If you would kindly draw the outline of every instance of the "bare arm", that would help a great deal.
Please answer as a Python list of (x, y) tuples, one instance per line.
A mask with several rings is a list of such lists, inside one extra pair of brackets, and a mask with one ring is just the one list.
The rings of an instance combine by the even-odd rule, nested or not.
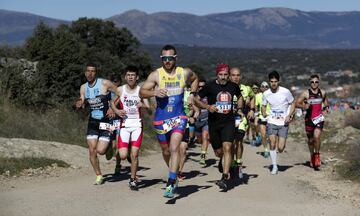
[(309, 105), (303, 102), (308, 98), (308, 91), (303, 91), (300, 95), (296, 100), (295, 106), (297, 107), (295, 108), (307, 109)]
[(249, 119), (253, 119), (254, 118), (255, 108), (255, 98), (256, 97), (252, 96), (249, 103), (250, 107), (250, 111), (249, 111), (247, 116)]
[[(191, 92), (197, 92), (198, 86), (198, 77), (191, 69), (187, 68), (186, 69), (186, 77), (187, 83), (191, 82)], [(188, 103), (189, 105), (193, 105), (194, 103), (194, 96), (195, 95), (191, 94), (190, 95), (188, 98)]]
[(324, 108), (324, 109), (328, 114), (330, 110), (329, 109), (329, 103), (328, 98), (325, 92), (326, 91), (322, 91), (322, 94), (324, 98), (323, 101), (325, 107)]
[(237, 102), (237, 109), (238, 107), (237, 114), (238, 114), (243, 117), (244, 117), (244, 115), (242, 111), (243, 107), (244, 109), (244, 102), (245, 104), (244, 99), (242, 96), (243, 95), (240, 95), (236, 97), (238, 98)]
[(148, 98), (156, 96), (162, 98), (167, 96), (167, 89), (161, 89), (155, 90), (155, 88), (158, 84), (158, 73), (156, 70), (149, 75), (147, 79), (142, 86), (140, 90), (140, 97), (143, 98)]
[[(115, 113), (117, 115), (121, 117), (124, 117), (126, 114), (127, 113), (123, 110), (117, 108), (116, 104), (120, 98), (118, 95), (115, 95), (110, 102), (111, 108)], [(117, 90), (116, 90), (119, 94), (120, 96), (121, 94), (121, 89), (122, 89), (121, 87), (117, 87)]]
[(76, 101), (75, 105), (76, 109), (84, 108), (85, 98), (85, 84), (83, 84), (80, 88), (80, 96), (78, 100)]
[(266, 107), (267, 109), (267, 104), (263, 104), (261, 107), (261, 113), (264, 118), (268, 117), (267, 116)]
[(217, 109), (215, 105), (210, 105), (202, 102), (200, 98), (200, 96), (196, 96), (195, 98), (194, 96), (194, 101), (196, 106), (199, 108), (203, 109), (207, 109), (209, 112), (213, 113), (217, 111)]
[(122, 95), (119, 93), (119, 88), (110, 81), (105, 79), (102, 82), (102, 83), (105, 87), (105, 91), (107, 92), (110, 91), (118, 95), (118, 96)]
[(192, 108), (193, 106), (193, 112), (194, 112), (193, 116), (196, 120), (198, 118), (200, 114), (200, 110), (197, 106), (193, 105)]

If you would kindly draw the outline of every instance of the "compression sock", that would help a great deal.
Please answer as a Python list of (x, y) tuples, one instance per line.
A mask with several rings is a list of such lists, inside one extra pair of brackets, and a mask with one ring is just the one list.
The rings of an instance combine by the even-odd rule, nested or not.
[(272, 165), (277, 165), (277, 154), (276, 150), (270, 150), (270, 155), (272, 163)]

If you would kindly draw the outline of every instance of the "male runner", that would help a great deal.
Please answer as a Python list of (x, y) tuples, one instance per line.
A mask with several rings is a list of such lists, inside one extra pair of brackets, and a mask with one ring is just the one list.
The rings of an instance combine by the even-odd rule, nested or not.
[(96, 175), (96, 179), (95, 184), (99, 185), (103, 183), (104, 179), (101, 172), (99, 162), (97, 154), (104, 155), (106, 151), (110, 141), (110, 121), (108, 116), (110, 112), (109, 105), (110, 95), (108, 91), (117, 92), (116, 87), (111, 81), (105, 79), (97, 78), (96, 75), (96, 66), (90, 63), (86, 65), (85, 77), (86, 75), (87, 82), (81, 86), (80, 91), (80, 98), (76, 102), (76, 108), (78, 109), (83, 108), (86, 101), (90, 106), (91, 113), (88, 124), (87, 133), (87, 143), (89, 147), (89, 155), (91, 164), (94, 170)]
[[(116, 164), (114, 174), (116, 175), (120, 174), (121, 168), (121, 161), (117, 146), (119, 133), (120, 133), (120, 118), (119, 116), (115, 114), (110, 120), (111, 125), (112, 124), (115, 129), (112, 134), (111, 137), (112, 148), (108, 148), (107, 152), (106, 153), (106, 159), (110, 160), (115, 154)], [(110, 79), (113, 84), (117, 87), (119, 87), (121, 83), (121, 79), (120, 75), (114, 74), (113, 74)], [(115, 93), (111, 92), (111, 99), (113, 99), (116, 95)], [(115, 100), (115, 104), (119, 103)]]
[[(247, 86), (240, 83), (241, 79), (241, 75), (240, 68), (236, 67), (230, 69), (230, 79), (233, 83), (237, 84), (240, 88), (241, 94), (244, 100), (244, 106), (239, 113), (235, 111), (235, 122), (234, 126), (235, 126), (234, 153), (235, 158), (234, 165), (237, 170), (240, 178), (242, 174), (242, 157), (244, 148), (243, 145), (243, 141), (245, 134), (249, 127), (250, 119), (253, 119), (254, 115), (255, 107), (254, 95), (250, 87)], [(236, 109), (237, 100), (238, 100), (236, 96), (234, 98), (234, 105)]]
[(156, 97), (157, 105), (154, 121), (154, 125), (157, 132), (157, 137), (161, 147), (163, 156), (164, 159), (169, 168), (169, 176), (164, 196), (170, 198), (174, 197), (174, 190), (176, 186), (177, 175), (179, 167), (180, 157), (179, 148), (187, 122), (187, 118), (184, 111), (183, 100), (183, 94), (186, 83), (191, 83), (191, 94), (188, 98), (189, 100), (189, 104), (193, 104), (193, 96), (196, 92), (198, 84), (198, 80), (197, 75), (188, 68), (184, 68), (176, 66), (177, 53), (175, 47), (171, 45), (165, 45), (161, 51), (161, 55), (162, 67), (159, 68), (151, 73), (141, 88), (140, 93), (142, 98)]
[(320, 79), (318, 75), (310, 75), (310, 88), (301, 93), (296, 102), (296, 107), (306, 110), (305, 121), (305, 128), (308, 139), (308, 145), (310, 153), (310, 167), (312, 167), (318, 171), (321, 164), (320, 155), (320, 146), (321, 148), (320, 138), (324, 124), (324, 120), (323, 111), (329, 112), (328, 100), (325, 91), (319, 88)]
[(179, 166), (178, 179), (181, 181), (185, 179), (185, 177), (183, 173), (184, 166), (185, 164), (188, 145), (191, 145), (191, 131), (194, 130), (194, 124), (199, 114), (199, 109), (194, 105), (190, 105), (188, 102), (188, 97), (190, 96), (191, 90), (190, 92), (190, 87), (187, 87), (184, 92), (184, 99), (183, 97), (184, 105), (184, 109), (185, 113), (188, 118), (188, 121), (186, 127), (180, 146), (180, 161)]
[[(143, 125), (141, 117), (141, 107), (150, 109), (149, 102), (145, 99), (141, 99), (139, 95), (140, 88), (137, 84), (137, 80), (139, 79), (139, 72), (137, 67), (133, 66), (129, 66), (124, 70), (126, 71), (125, 76), (126, 84), (117, 88), (120, 95), (119, 105), (120, 103), (120, 109), (117, 108), (113, 102), (117, 100), (116, 96), (112, 101), (111, 105), (116, 114), (121, 117), (120, 128), (120, 133), (118, 141), (118, 147), (121, 159), (123, 160), (127, 158), (130, 153), (131, 159), (131, 176), (129, 182), (129, 186), (131, 190), (138, 191), (138, 185), (136, 177), (138, 166), (138, 156), (141, 145), (143, 133)], [(131, 141), (131, 151), (129, 154), (129, 145)]]
[[(273, 71), (268, 75), (270, 84), (270, 89), (266, 90), (263, 95), (262, 111), (262, 115), (267, 118), (267, 129), (270, 141), (270, 155), (272, 162), (272, 167), (271, 174), (278, 174), (277, 159), (277, 155), (276, 146), (280, 154), (285, 149), (287, 134), (288, 136), (288, 127), (293, 115), (295, 111), (295, 105), (294, 98), (290, 91), (286, 88), (279, 86), (280, 76), (277, 71)], [(270, 103), (270, 111), (269, 116), (266, 111), (266, 106)]]
[[(261, 137), (261, 144), (262, 144), (264, 148), (263, 157), (268, 158), (270, 155), (267, 139), (266, 135), (266, 131), (267, 119), (265, 118), (264, 117), (261, 112), (262, 106), (263, 94), (268, 88), (269, 90), (269, 86), (267, 82), (263, 81), (261, 84), (260, 88), (260, 92), (255, 95), (255, 105), (257, 116), (257, 122), (259, 129)], [(270, 108), (269, 103), (266, 107), (266, 112), (268, 116), (269, 114)]]
[[(234, 139), (235, 127), (234, 129), (235, 121), (233, 103), (234, 96), (238, 97), (238, 107), (240, 111), (244, 103), (243, 102), (239, 86), (234, 83), (229, 81), (230, 66), (226, 64), (219, 64), (216, 69), (217, 79), (207, 84), (203, 89), (199, 91), (199, 95), (195, 99), (196, 105), (200, 108), (206, 108), (209, 112), (208, 122), (210, 138), (210, 141), (216, 156), (224, 159), (219, 161), (219, 171), (223, 171), (222, 178), (216, 183), (223, 191), (227, 191), (227, 180), (230, 178), (229, 173), (232, 160), (232, 146)], [(207, 97), (208, 104), (202, 102), (201, 99)]]
[[(206, 159), (207, 151), (209, 143), (208, 121), (208, 110), (203, 108), (199, 110), (199, 115), (195, 123), (195, 131), (197, 135), (197, 139), (201, 144), (202, 142), (201, 148), (201, 152), (200, 159), (199, 163), (202, 165), (206, 165)], [(204, 79), (199, 79), (198, 91), (199, 91), (204, 88), (206, 84), (206, 80)], [(206, 98), (202, 98), (202, 102), (206, 104), (207, 104), (207, 98), (205, 97)]]

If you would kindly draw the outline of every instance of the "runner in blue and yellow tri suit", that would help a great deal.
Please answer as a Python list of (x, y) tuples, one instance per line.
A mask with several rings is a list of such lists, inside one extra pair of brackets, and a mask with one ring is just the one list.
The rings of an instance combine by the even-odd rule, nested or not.
[(154, 126), (156, 130), (158, 140), (162, 149), (163, 157), (169, 168), (169, 177), (164, 195), (166, 197), (170, 198), (174, 196), (174, 191), (176, 184), (177, 175), (179, 167), (180, 155), (179, 148), (187, 122), (187, 118), (184, 109), (183, 96), (184, 98), (184, 88), (187, 83), (191, 83), (191, 94), (188, 98), (189, 104), (193, 104), (193, 97), (196, 92), (198, 85), (198, 78), (189, 68), (176, 67), (176, 49), (171, 45), (165, 45), (161, 51), (161, 55), (162, 67), (154, 71), (150, 74), (140, 90), (140, 97), (145, 98), (156, 97), (157, 106), (154, 121)]

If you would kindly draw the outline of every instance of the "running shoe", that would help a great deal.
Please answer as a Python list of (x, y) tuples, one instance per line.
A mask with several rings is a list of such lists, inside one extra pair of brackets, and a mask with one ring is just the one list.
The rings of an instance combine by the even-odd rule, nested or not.
[(199, 163), (202, 165), (206, 165), (206, 154), (201, 153), (203, 154), (200, 155), (200, 159)]
[(237, 162), (239, 161), (235, 161), (236, 165), (236, 173), (238, 178), (241, 179), (243, 178), (242, 166), (242, 162), (241, 161)]
[(98, 175), (96, 176), (96, 180), (94, 184), (95, 185), (100, 185), (104, 183), (104, 179), (102, 175)]
[(133, 191), (138, 191), (139, 187), (138, 189), (138, 185), (136, 179), (137, 178), (133, 179), (130, 179), (129, 184), (129, 188)]
[(276, 175), (278, 173), (278, 169), (277, 165), (273, 165), (271, 172), (272, 175)]
[(319, 168), (321, 165), (320, 154), (318, 153), (314, 153), (314, 157), (313, 155), (314, 159), (314, 164), (313, 162), (314, 168), (315, 170), (319, 170)]
[(251, 146), (254, 146), (252, 147), (256, 146), (256, 140), (253, 140), (253, 139), (249, 141)]
[(164, 192), (163, 196), (167, 198), (172, 198), (174, 197), (175, 187), (176, 186), (174, 186), (170, 184), (171, 185), (169, 185), (165, 188), (165, 192)]
[(223, 173), (222, 158), (221, 157), (218, 164), (218, 171), (221, 173)]
[(222, 177), (218, 182), (217, 180), (216, 185), (218, 185), (221, 190), (225, 192), (229, 189), (228, 188), (226, 181), (227, 179), (228, 178), (224, 177), (224, 173)]
[(270, 156), (270, 152), (268, 151), (264, 151), (263, 156), (264, 158), (268, 158)]
[(238, 167), (238, 172), (237, 170), (238, 174), (239, 179), (242, 179), (243, 178), (243, 174), (242, 167), (241, 165), (239, 166)]
[(114, 152), (112, 147), (110, 143), (109, 143), (106, 151), (106, 155), (105, 155), (107, 160), (111, 160), (113, 156)]
[(261, 144), (261, 141), (262, 139), (260, 135), (257, 135), (255, 139), (255, 141), (257, 146)]
[(186, 178), (185, 177), (182, 172), (179, 172), (177, 176), (178, 180), (178, 181), (182, 181)]
[(121, 172), (121, 164), (116, 164), (114, 172), (115, 175), (119, 175)]

